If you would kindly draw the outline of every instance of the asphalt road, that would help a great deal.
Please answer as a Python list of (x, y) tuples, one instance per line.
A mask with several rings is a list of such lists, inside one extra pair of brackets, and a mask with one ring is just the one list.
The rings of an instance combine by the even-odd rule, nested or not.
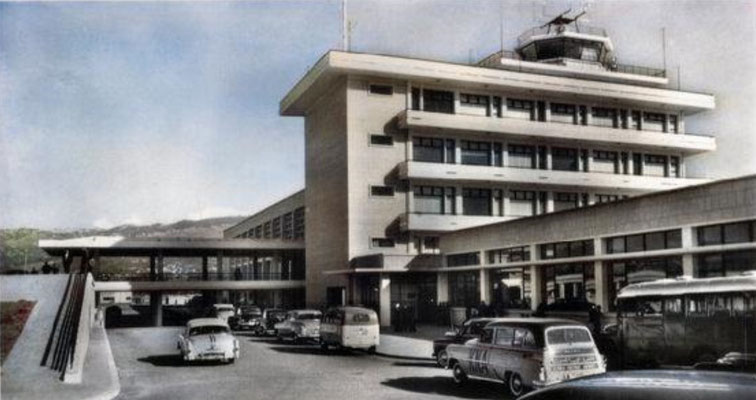
[(485, 381), (470, 381), (461, 388), (452, 382), (450, 371), (438, 368), (432, 363), (397, 360), (355, 352), (325, 352), (313, 345), (280, 344), (273, 339), (256, 338), (243, 334), (237, 334), (241, 344), (241, 357), (235, 364), (184, 364), (175, 348), (179, 328), (122, 328), (107, 330), (119, 375), (121, 387), (120, 399), (289, 399), (306, 400), (329, 399), (438, 399), (442, 398), (495, 399), (507, 398), (504, 385)]

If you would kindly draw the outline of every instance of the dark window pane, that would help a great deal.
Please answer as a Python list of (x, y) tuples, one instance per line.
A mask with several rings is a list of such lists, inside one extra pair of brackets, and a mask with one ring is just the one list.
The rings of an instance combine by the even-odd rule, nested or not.
[(748, 222), (738, 223), (728, 224), (724, 225), (724, 243), (737, 243), (746, 242), (750, 241), (750, 227)]
[(720, 244), (722, 241), (721, 225), (716, 225), (714, 226), (710, 226), (698, 228), (698, 239), (699, 245), (705, 245)]
[(656, 232), (652, 233), (646, 234), (646, 250), (657, 250), (665, 248), (665, 232)]
[(644, 251), (643, 240), (643, 235), (630, 235), (632, 236), (627, 236), (626, 241), (626, 251), (631, 252)]
[(681, 230), (677, 230), (667, 231), (666, 234), (666, 248), (682, 248), (681, 239)]
[(369, 92), (372, 94), (388, 95), (392, 95), (393, 93), (393, 86), (390, 85), (372, 84), (370, 85), (369, 86)]
[(388, 146), (393, 145), (393, 137), (385, 135), (371, 135), (370, 140), (371, 138), (371, 144), (378, 145), (386, 145)]
[(374, 196), (394, 196), (394, 188), (390, 186), (371, 186), (371, 195)]
[(577, 171), (578, 169), (578, 154), (575, 149), (557, 148), (552, 148), (552, 170)]
[(449, 113), (454, 113), (454, 96), (452, 92), (448, 91), (443, 91), (424, 89), (423, 93), (424, 111), (430, 112)]

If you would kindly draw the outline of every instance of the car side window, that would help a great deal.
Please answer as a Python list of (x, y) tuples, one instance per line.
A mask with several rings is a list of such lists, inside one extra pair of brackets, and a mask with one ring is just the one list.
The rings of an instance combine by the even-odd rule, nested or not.
[(501, 327), (496, 330), (494, 344), (499, 345), (511, 346), (513, 341), (514, 333), (514, 329), (509, 327)]
[(516, 328), (514, 334), (513, 345), (519, 347), (536, 347), (535, 338), (531, 331), (521, 328)]

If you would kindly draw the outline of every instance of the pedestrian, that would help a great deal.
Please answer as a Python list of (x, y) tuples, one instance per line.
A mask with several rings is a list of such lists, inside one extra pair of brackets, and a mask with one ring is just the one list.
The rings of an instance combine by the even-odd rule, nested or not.
[(52, 271), (52, 269), (48, 261), (45, 261), (42, 267), (42, 273), (45, 274), (50, 274)]
[(594, 337), (596, 336), (601, 332), (602, 322), (601, 324), (602, 316), (601, 307), (599, 304), (589, 308), (589, 321), (593, 328)]

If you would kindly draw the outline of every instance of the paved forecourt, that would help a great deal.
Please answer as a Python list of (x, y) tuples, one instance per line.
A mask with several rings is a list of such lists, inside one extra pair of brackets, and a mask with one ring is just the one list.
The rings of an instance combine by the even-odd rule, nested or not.
[(317, 346), (278, 343), (273, 339), (257, 338), (244, 334), (237, 334), (241, 344), (241, 358), (232, 365), (214, 364), (187, 365), (181, 361), (175, 344), (180, 328), (125, 328), (107, 330), (120, 378), (121, 392), (118, 399), (273, 399), (372, 399), (441, 398), (500, 399), (507, 395), (504, 385), (491, 382), (472, 381), (462, 388), (452, 382), (450, 371), (439, 368), (430, 362), (392, 359), (358, 352), (330, 351), (326, 353)]

